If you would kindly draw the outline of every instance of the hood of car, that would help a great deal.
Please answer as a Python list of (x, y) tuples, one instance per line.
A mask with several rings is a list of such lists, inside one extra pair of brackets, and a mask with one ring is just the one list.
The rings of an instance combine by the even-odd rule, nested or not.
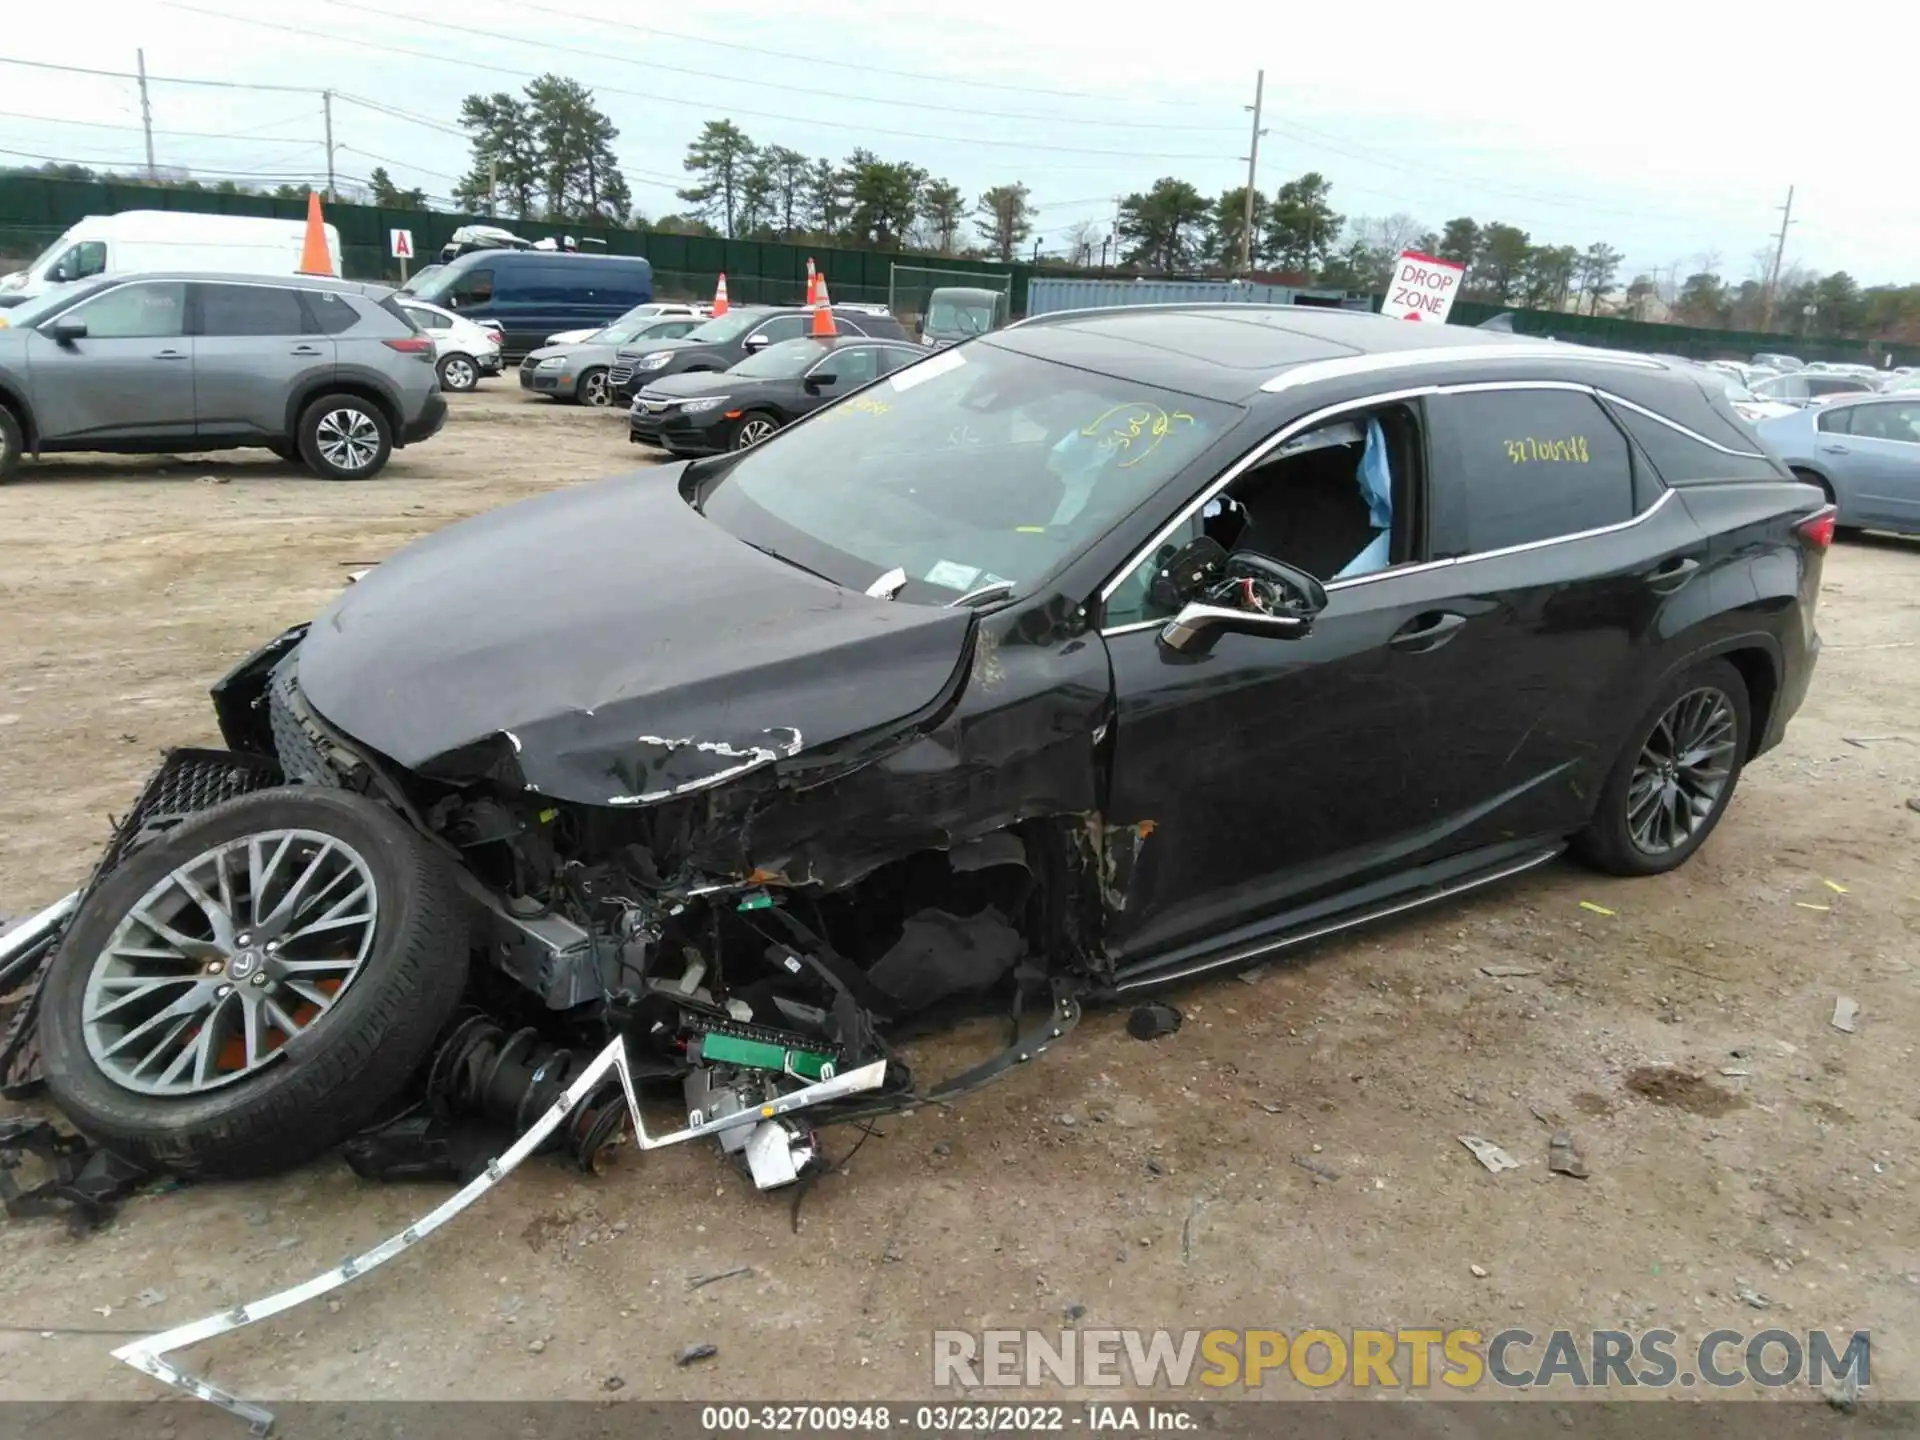
[(678, 492), (681, 467), (668, 465), (545, 495), (450, 526), (412, 545), (353, 584), (314, 621), (298, 651), (299, 685), (315, 711), (344, 734), (410, 769), (450, 778), (493, 776), (557, 798), (595, 805), (644, 805), (701, 789), (851, 736), (884, 731), (931, 705), (952, 682), (969, 652), (972, 612), (881, 601), (831, 583), (742, 543), (692, 510)]
[(550, 345), (530, 352), (528, 358), (537, 361), (553, 358), (567, 359), (577, 364), (611, 364), (617, 347), (608, 344), (576, 342), (564, 344)]
[(726, 394), (755, 389), (771, 384), (783, 383), (781, 379), (758, 378), (738, 375), (731, 372), (698, 371), (667, 375), (643, 383), (643, 390), (656, 397), (688, 398), (708, 394)]

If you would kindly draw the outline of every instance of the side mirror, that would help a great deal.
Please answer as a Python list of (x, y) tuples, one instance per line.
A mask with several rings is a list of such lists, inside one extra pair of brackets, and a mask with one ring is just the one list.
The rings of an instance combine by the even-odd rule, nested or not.
[(1277, 608), (1263, 609), (1221, 604), (1206, 598), (1190, 599), (1161, 632), (1160, 641), (1170, 649), (1187, 654), (1204, 654), (1221, 634), (1238, 633), (1277, 639), (1299, 639), (1310, 632), (1313, 618), (1329, 604), (1326, 589), (1318, 579), (1305, 571), (1261, 555), (1243, 552), (1229, 557), (1223, 567), (1226, 580), (1246, 579), (1278, 590), (1283, 601)]
[(1218, 541), (1203, 535), (1163, 556), (1149, 585), (1149, 598), (1159, 609), (1174, 608), (1200, 595), (1225, 576), (1229, 554)]
[(1187, 654), (1204, 653), (1221, 634), (1232, 633), (1256, 635), (1277, 639), (1299, 639), (1311, 630), (1311, 618), (1303, 614), (1292, 613), (1269, 614), (1199, 601), (1188, 603), (1162, 630), (1159, 641), (1170, 649)]
[(49, 277), (54, 283), (65, 283), (72, 279), (63, 261), (54, 267)]
[(42, 333), (64, 346), (87, 337), (88, 328), (84, 321), (57, 319), (44, 327)]
[(769, 338), (763, 334), (756, 333), (748, 336), (743, 340), (743, 348), (750, 352), (758, 351), (770, 343)]
[(837, 375), (831, 372), (810, 374), (805, 380), (805, 387), (809, 393), (817, 393), (822, 390), (836, 385), (838, 381)]

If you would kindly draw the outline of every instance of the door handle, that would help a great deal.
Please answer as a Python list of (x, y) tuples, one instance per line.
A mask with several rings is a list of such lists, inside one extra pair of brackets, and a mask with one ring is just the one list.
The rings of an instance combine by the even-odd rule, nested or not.
[(293, 348), (289, 353), (296, 356), (318, 356), (323, 353), (319, 348), (309, 345), (301, 345)]
[(190, 357), (184, 352), (170, 349), (155, 353), (154, 358), (160, 360), (184, 360)]
[(1395, 632), (1388, 642), (1394, 648), (1414, 653), (1426, 653), (1446, 643), (1465, 622), (1466, 617), (1455, 612), (1429, 611), (1416, 616)]
[(1819, 448), (1823, 453), (1838, 454), (1846, 454), (1850, 453), (1849, 447), (1841, 444), (1822, 444)]
[(1678, 557), (1647, 573), (1644, 577), (1649, 587), (1659, 593), (1671, 594), (1687, 583), (1700, 568), (1699, 562), (1689, 557)]

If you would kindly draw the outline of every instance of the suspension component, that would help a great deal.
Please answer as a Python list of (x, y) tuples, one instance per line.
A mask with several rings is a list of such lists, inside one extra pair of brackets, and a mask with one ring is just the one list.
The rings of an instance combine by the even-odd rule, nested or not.
[[(484, 1118), (517, 1134), (528, 1130), (594, 1059), (546, 1042), (531, 1027), (511, 1032), (484, 1016), (473, 1016), (456, 1027), (436, 1054), (428, 1074), (427, 1091), (430, 1102), (452, 1112)], [(567, 1151), (583, 1171), (600, 1172), (626, 1128), (627, 1111), (619, 1086), (611, 1081), (590, 1094), (542, 1148)]]

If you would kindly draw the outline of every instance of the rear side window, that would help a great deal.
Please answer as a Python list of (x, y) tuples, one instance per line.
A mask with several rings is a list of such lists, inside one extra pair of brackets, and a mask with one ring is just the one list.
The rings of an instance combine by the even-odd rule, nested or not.
[(1858, 407), (1850, 406), (1837, 406), (1821, 410), (1816, 416), (1816, 428), (1821, 431), (1832, 433), (1850, 433), (1854, 414)]
[(1464, 549), (1470, 554), (1567, 536), (1627, 521), (1635, 514), (1632, 466), (1627, 440), (1592, 396), (1570, 391), (1514, 390), (1442, 395), (1430, 405), (1430, 439), (1436, 484), (1458, 497), (1464, 511)]
[[(1758, 456), (1729, 454), (1684, 429), (1623, 405), (1614, 407), (1614, 414), (1668, 486), (1717, 481), (1776, 480), (1780, 478), (1768, 460)], [(1758, 449), (1750, 439), (1745, 445)]]
[(343, 333), (352, 328), (360, 317), (352, 304), (336, 293), (323, 291), (302, 292), (309, 319), (309, 333), (335, 335)]
[(201, 307), (199, 333), (207, 337), (296, 336), (306, 333), (306, 323), (298, 292), (290, 288), (250, 285), (202, 284), (198, 287)]

